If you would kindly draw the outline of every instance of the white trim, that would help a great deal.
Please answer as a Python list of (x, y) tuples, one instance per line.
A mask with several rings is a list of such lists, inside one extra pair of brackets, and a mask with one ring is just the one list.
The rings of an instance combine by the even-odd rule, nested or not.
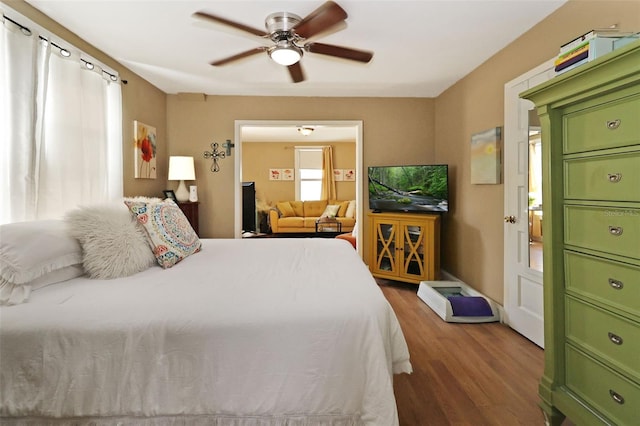
[[(528, 239), (524, 242), (518, 237), (524, 233), (520, 227), (527, 228), (528, 220), (505, 225), (504, 240), (503, 301), (505, 310), (501, 315), (503, 322), (542, 348), (544, 344), (544, 324), (542, 303), (543, 297), (543, 273), (525, 266), (520, 259), (523, 254), (522, 244), (528, 244)], [(504, 121), (503, 152), (505, 163), (514, 166), (522, 161), (519, 157), (516, 162), (509, 156), (521, 153), (516, 145), (529, 135), (523, 133), (528, 126), (527, 122), (523, 124), (524, 110), (529, 109), (531, 102), (520, 98), (519, 94), (525, 90), (553, 78), (554, 57), (540, 65), (515, 78), (504, 85)], [(504, 190), (503, 209), (505, 217), (509, 215), (517, 215), (517, 217), (528, 217), (528, 213), (520, 210), (528, 204), (519, 198), (523, 195), (517, 191), (516, 185), (525, 185), (521, 177), (515, 175), (515, 171), (505, 167), (504, 176)], [(529, 306), (523, 306), (520, 302), (521, 298), (520, 280), (530, 283)], [(539, 304), (535, 303), (539, 299)]]

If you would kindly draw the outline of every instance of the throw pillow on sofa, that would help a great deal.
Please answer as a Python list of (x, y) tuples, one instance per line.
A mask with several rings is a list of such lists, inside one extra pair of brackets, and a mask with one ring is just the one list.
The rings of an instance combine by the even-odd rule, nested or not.
[(320, 217), (328, 217), (332, 218), (336, 217), (337, 214), (340, 207), (340, 205), (328, 205), (323, 212)]
[(351, 200), (345, 213), (345, 217), (350, 218), (355, 218), (356, 202), (355, 200)]
[(336, 216), (339, 217), (344, 217), (346, 216), (346, 212), (348, 208), (349, 204), (349, 201), (342, 201), (344, 202), (340, 202), (339, 206), (340, 206)]
[(276, 207), (280, 213), (281, 217), (292, 217), (296, 216), (296, 215), (293, 208), (289, 202), (288, 201), (286, 202), (280, 202), (276, 204)]

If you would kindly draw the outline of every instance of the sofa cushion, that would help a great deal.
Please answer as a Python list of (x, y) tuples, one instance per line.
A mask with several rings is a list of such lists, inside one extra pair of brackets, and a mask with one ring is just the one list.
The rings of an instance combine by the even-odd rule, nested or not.
[(300, 217), (281, 217), (278, 221), (278, 227), (283, 228), (297, 228), (304, 227), (305, 219), (306, 218)]
[(320, 218), (316, 217), (305, 217), (304, 220), (304, 225), (302, 225), (306, 228), (309, 228), (309, 231), (315, 231), (315, 229), (316, 221)]
[(290, 204), (294, 211), (294, 216), (303, 217), (304, 215), (304, 202), (302, 201), (289, 201)]
[(311, 201), (304, 201), (304, 217), (320, 217), (324, 211), (328, 203), (327, 200), (315, 200)]
[(285, 201), (287, 202), (280, 202), (276, 204), (276, 207), (280, 213), (282, 218), (291, 217), (296, 216), (296, 213), (295, 213), (293, 208), (290, 203), (291, 202)]

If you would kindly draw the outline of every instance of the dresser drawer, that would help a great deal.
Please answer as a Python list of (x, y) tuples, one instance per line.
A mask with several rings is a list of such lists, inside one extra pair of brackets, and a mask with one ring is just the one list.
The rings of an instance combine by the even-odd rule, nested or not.
[(640, 415), (640, 387), (635, 383), (623, 377), (575, 349), (570, 345), (566, 345), (566, 384), (568, 388), (615, 423), (619, 425), (636, 425)]
[(615, 201), (640, 201), (640, 151), (618, 154), (565, 160), (564, 165), (565, 182), (564, 195), (566, 199)]
[(640, 97), (636, 95), (583, 110), (565, 115), (563, 119), (564, 123), (564, 153), (574, 153), (602, 149), (634, 145), (640, 141)]
[(607, 365), (619, 370), (625, 371), (635, 380), (640, 382), (640, 324), (631, 321), (591, 305), (582, 302), (571, 297), (566, 297), (566, 337), (575, 344), (607, 361)]
[(564, 226), (564, 233), (565, 243), (602, 252), (620, 255), (640, 260), (640, 209), (633, 209), (572, 205), (565, 205)]
[(640, 318), (640, 267), (587, 255), (566, 250), (564, 254), (565, 264), (565, 286), (567, 290), (589, 297), (627, 312)]

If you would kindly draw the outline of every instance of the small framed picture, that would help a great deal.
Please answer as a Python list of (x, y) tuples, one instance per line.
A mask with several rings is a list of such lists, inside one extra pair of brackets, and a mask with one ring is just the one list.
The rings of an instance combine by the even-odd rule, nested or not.
[(163, 191), (165, 198), (166, 199), (170, 199), (177, 203), (177, 200), (175, 194), (173, 190), (165, 190)]
[(344, 181), (355, 181), (355, 170), (353, 169), (344, 169), (343, 171), (343, 175)]
[(269, 180), (272, 181), (278, 180), (282, 180), (282, 176), (281, 169), (269, 169)]

